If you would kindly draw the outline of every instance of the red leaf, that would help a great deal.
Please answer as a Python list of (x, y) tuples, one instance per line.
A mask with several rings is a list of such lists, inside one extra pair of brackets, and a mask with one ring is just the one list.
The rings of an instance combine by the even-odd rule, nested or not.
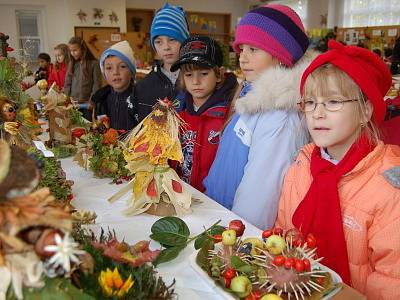
[(149, 144), (147, 143), (143, 143), (145, 144), (142, 144), (138, 146), (134, 149), (134, 152), (146, 152), (148, 148)]
[(182, 193), (183, 189), (182, 185), (177, 181), (173, 179), (172, 180), (172, 186), (173, 190), (177, 193)]
[(157, 193), (155, 181), (153, 178), (149, 184), (148, 184), (146, 193), (147, 193), (148, 196), (152, 198), (157, 196)]
[(162, 152), (161, 146), (158, 144), (156, 144), (154, 148), (153, 147), (152, 156), (155, 157), (159, 156)]

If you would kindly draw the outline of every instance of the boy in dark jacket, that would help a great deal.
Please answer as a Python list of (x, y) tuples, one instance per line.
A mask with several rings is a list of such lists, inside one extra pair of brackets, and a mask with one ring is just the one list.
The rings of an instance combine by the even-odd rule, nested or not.
[(138, 124), (137, 119), (135, 115), (133, 103), (131, 101), (131, 96), (136, 70), (133, 52), (127, 40), (115, 44), (103, 52), (100, 58), (100, 67), (108, 85), (98, 90), (92, 97), (96, 110), (96, 114), (98, 117), (106, 115), (110, 118), (110, 127), (119, 130), (129, 130)]
[(182, 44), (179, 60), (172, 66), (171, 72), (180, 68), (180, 80), (185, 90), (183, 106), (179, 114), (186, 123), (181, 136), (181, 141), (184, 159), (183, 163), (178, 167), (181, 178), (200, 191), (204, 191), (203, 180), (207, 175), (215, 156), (218, 147), (219, 137), (229, 110), (229, 106), (238, 85), (236, 78), (233, 74), (224, 75), (222, 64), (223, 60), (222, 50), (216, 41), (206, 36), (197, 36), (188, 39)]
[(179, 70), (172, 72), (170, 69), (172, 64), (176, 62), (179, 56), (179, 49), (183, 41), (190, 36), (184, 10), (180, 7), (176, 6), (172, 6), (167, 3), (162, 9), (158, 11), (153, 20), (150, 31), (152, 48), (156, 51), (157, 55), (160, 60), (156, 61), (150, 73), (136, 84), (133, 95), (134, 103), (137, 107), (138, 119), (139, 123), (152, 111), (152, 107), (158, 99), (163, 99), (166, 97), (172, 100), (176, 99), (178, 95), (178, 89), (176, 83), (179, 74)]

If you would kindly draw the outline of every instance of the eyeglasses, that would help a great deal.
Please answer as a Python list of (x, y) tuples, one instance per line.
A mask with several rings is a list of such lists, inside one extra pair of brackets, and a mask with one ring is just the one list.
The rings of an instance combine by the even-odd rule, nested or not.
[(342, 109), (345, 103), (350, 102), (354, 102), (359, 101), (358, 99), (354, 99), (342, 100), (333, 99), (327, 100), (323, 102), (318, 102), (312, 98), (305, 98), (307, 99), (302, 99), (298, 104), (301, 111), (306, 112), (313, 112), (316, 108), (318, 104), (319, 104), (323, 105), (326, 110), (331, 112), (338, 111)]

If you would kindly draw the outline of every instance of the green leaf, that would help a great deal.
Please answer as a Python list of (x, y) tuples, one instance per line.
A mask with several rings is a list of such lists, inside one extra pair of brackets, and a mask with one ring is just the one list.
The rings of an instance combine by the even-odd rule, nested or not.
[(214, 242), (211, 240), (206, 240), (203, 245), (201, 249), (197, 254), (196, 258), (196, 262), (200, 267), (208, 272), (209, 270), (210, 263), (208, 257), (209, 253), (209, 249), (210, 250), (214, 249)]
[(226, 228), (222, 226), (218, 225), (214, 225), (206, 232), (205, 232), (202, 234), (197, 238), (196, 239), (194, 245), (195, 249), (197, 250), (203, 247), (204, 243), (207, 241), (211, 241), (213, 240), (211, 236), (218, 234), (222, 234), (222, 233)]
[(176, 258), (179, 254), (185, 247), (185, 245), (181, 245), (183, 246), (178, 246), (167, 248), (162, 250), (160, 254), (154, 263), (154, 265), (156, 265), (170, 261)]
[(212, 227), (209, 232), (211, 235), (220, 234), (222, 234), (224, 230), (225, 232), (226, 228), (220, 225), (216, 225)]
[(199, 236), (195, 241), (194, 246), (196, 250), (197, 250), (203, 247), (204, 243), (208, 240), (212, 240), (211, 239), (207, 234), (203, 234)]
[(184, 221), (179, 218), (175, 217), (165, 217), (158, 220), (152, 225), (151, 230), (152, 234), (150, 236), (152, 239), (166, 245), (171, 246), (180, 246), (186, 244), (189, 236), (190, 235), (190, 231), (188, 227)]
[(236, 256), (232, 256), (231, 259), (231, 266), (239, 272), (250, 273), (253, 269), (250, 265), (244, 262), (240, 257)]
[[(92, 300), (96, 299), (90, 296), (91, 295), (86, 294), (77, 288), (71, 283), (69, 279), (65, 278), (45, 278), (45, 287), (36, 289), (32, 288), (23, 288), (23, 295), (25, 300), (86, 300)], [(16, 299), (16, 297), (10, 289), (6, 299)]]

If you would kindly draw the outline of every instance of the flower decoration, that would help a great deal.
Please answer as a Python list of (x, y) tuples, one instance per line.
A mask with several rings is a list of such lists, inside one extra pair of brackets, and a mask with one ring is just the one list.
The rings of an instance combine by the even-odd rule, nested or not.
[(45, 247), (45, 251), (50, 252), (54, 252), (53, 256), (50, 258), (49, 262), (53, 267), (62, 266), (67, 273), (71, 270), (71, 261), (77, 264), (79, 263), (79, 259), (78, 259), (77, 255), (84, 254), (85, 251), (77, 249), (78, 243), (74, 242), (70, 236), (67, 232), (62, 239), (58, 233), (54, 237), (56, 245), (49, 245)]
[(86, 22), (86, 19), (87, 15), (81, 8), (77, 14), (78, 17), (81, 22)]
[(119, 19), (117, 15), (113, 10), (112, 13), (108, 15), (109, 17), (109, 19), (111, 23), (116, 23), (120, 20)]
[(119, 273), (118, 269), (116, 266), (112, 272), (108, 267), (105, 271), (101, 271), (101, 272), (98, 278), (99, 283), (103, 290), (107, 296), (115, 296), (119, 298), (123, 297), (127, 293), (128, 293), (132, 286), (133, 286), (134, 282), (131, 275), (129, 275), (128, 279), (124, 281)]
[(94, 13), (93, 14), (93, 18), (95, 19), (99, 19), (101, 20), (104, 16), (103, 9), (97, 8), (93, 8)]

